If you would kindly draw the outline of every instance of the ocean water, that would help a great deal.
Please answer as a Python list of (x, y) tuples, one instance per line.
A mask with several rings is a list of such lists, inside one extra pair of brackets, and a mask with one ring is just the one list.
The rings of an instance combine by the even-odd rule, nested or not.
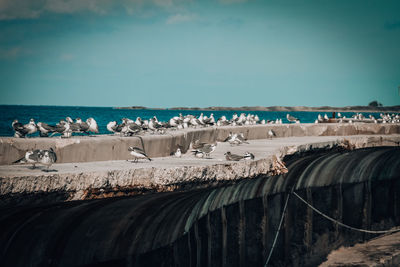
[[(144, 119), (148, 119), (156, 115), (159, 121), (167, 121), (174, 116), (178, 116), (180, 112), (184, 115), (192, 114), (198, 117), (202, 112), (206, 117), (213, 113), (216, 120), (224, 114), (229, 120), (235, 112), (238, 114), (243, 113), (257, 114), (261, 119), (270, 120), (282, 119), (283, 123), (287, 123), (286, 114), (289, 113), (293, 116), (299, 118), (302, 123), (313, 123), (319, 114), (323, 115), (323, 112), (289, 112), (253, 111), (211, 111), (177, 110), (154, 110), (150, 109), (136, 110), (115, 109), (111, 107), (90, 107), (68, 106), (35, 106), (13, 105), (0, 105), (0, 136), (13, 136), (12, 121), (17, 118), (23, 124), (28, 123), (31, 118), (35, 119), (35, 122), (44, 122), (53, 125), (68, 116), (74, 119), (78, 117), (84, 120), (92, 116), (97, 122), (99, 127), (99, 134), (109, 134), (106, 125), (111, 121), (116, 121), (120, 123), (122, 118), (129, 118), (135, 120), (138, 116)], [(342, 115), (349, 117), (356, 113), (352, 112), (342, 112)], [(371, 114), (378, 118), (380, 113), (362, 113), (366, 116)], [(332, 113), (327, 113), (329, 117)]]

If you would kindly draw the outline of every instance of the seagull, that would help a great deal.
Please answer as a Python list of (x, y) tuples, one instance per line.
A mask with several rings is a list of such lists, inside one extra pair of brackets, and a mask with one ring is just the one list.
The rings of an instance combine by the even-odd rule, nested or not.
[(88, 118), (84, 123), (79, 117), (78, 119), (77, 117), (76, 122), (79, 126), (80, 132), (83, 132), (89, 135), (89, 132), (99, 133), (98, 128), (97, 122), (92, 118)]
[(139, 117), (137, 117), (135, 121), (136, 124), (140, 126), (143, 124), (142, 119)]
[(108, 131), (115, 133), (118, 131), (116, 131), (118, 127), (118, 126), (116, 121), (112, 121), (108, 123), (106, 127)]
[(240, 133), (237, 135), (237, 139), (241, 141), (243, 143), (250, 144), (246, 141), (248, 140), (245, 138), (243, 133)]
[(204, 158), (205, 153), (201, 152), (203, 151), (198, 150), (194, 150), (191, 152), (195, 155), (193, 156), (200, 158)]
[(121, 135), (127, 136), (131, 136), (136, 134), (140, 132), (143, 129), (140, 126), (133, 122), (131, 123), (125, 124), (121, 130)]
[(85, 133), (88, 134), (89, 128), (89, 124), (87, 122), (83, 122), (81, 118), (77, 118), (76, 120), (76, 124), (80, 125), (79, 126), (80, 131)]
[(268, 134), (268, 138), (271, 139), (274, 137), (276, 137), (276, 135), (274, 131), (271, 130), (273, 129), (269, 129)]
[(36, 150), (28, 151), (25, 154), (25, 156), (18, 160), (14, 162), (13, 163), (13, 164), (24, 163), (28, 163), (32, 164), (32, 169), (34, 169), (36, 168), (36, 164), (39, 162), (39, 158), (43, 155), (41, 155), (41, 150), (37, 149)]
[(67, 122), (63, 120), (59, 120), (61, 121), (54, 127), (54, 131), (50, 136), (50, 137), (54, 135), (55, 133), (59, 133), (63, 135), (63, 137), (70, 137), (70, 124)]
[(93, 118), (88, 118), (86, 121), (86, 122), (89, 126), (89, 130), (87, 130), (95, 133), (99, 133), (98, 126), (96, 120)]
[(65, 118), (66, 122), (68, 122), (70, 126), (70, 131), (73, 132), (81, 132), (81, 129), (80, 124), (75, 122), (75, 124), (72, 119), (73, 118), (67, 117)]
[(47, 167), (46, 171), (49, 172), (49, 167), (58, 160), (56, 154), (52, 148), (49, 149), (51, 150), (43, 150), (44, 154), (43, 155), (40, 159), (40, 163), (46, 166), (48, 166)]
[(181, 149), (178, 147), (175, 153), (174, 152), (175, 157), (181, 158), (180, 157), (182, 156)]
[(148, 128), (153, 131), (153, 133), (158, 130), (162, 128), (162, 127), (157, 121), (155, 117), (153, 119), (152, 117), (149, 121)]
[(169, 122), (170, 126), (174, 127), (178, 127), (179, 123), (178, 119), (177, 119), (174, 117), (170, 119)]
[(208, 144), (204, 142), (200, 142), (200, 140), (195, 140), (192, 144), (192, 148), (195, 149), (199, 149)]
[(236, 137), (235, 138), (232, 132), (230, 132), (228, 136), (224, 141), (225, 142), (233, 141)]
[(209, 118), (210, 122), (208, 122), (212, 125), (215, 125), (216, 123), (213, 113), (212, 112)]
[(201, 126), (202, 124), (204, 127), (205, 123), (204, 120), (203, 113), (201, 113), (198, 119), (198, 120)]
[(292, 116), (289, 114), (287, 114), (286, 117), (289, 122), (294, 122), (298, 121), (298, 118), (296, 118)]
[(206, 144), (201, 147), (197, 149), (191, 151), (195, 154), (196, 157), (200, 157), (201, 156), (197, 154), (202, 154), (202, 157), (207, 156), (205, 157), (209, 157), (211, 153), (215, 151), (216, 145), (216, 143), (212, 143), (214, 144)]
[(54, 132), (55, 126), (52, 126), (42, 122), (38, 122), (37, 124), (38, 130), (39, 128), (40, 136), (43, 137), (48, 137), (48, 133), (50, 133)]
[(238, 134), (233, 134), (231, 131), (229, 135), (224, 141), (225, 142), (229, 142), (231, 146), (236, 145), (241, 145), (239, 144), (244, 143), (238, 138)]
[(143, 150), (137, 147), (132, 147), (131, 145), (128, 149), (128, 150), (133, 157), (134, 157), (134, 161), (132, 162), (138, 162), (138, 159), (149, 159), (147, 160), (152, 161), (152, 159), (151, 159), (147, 156)]
[(224, 154), (226, 159), (226, 160), (231, 161), (238, 161), (242, 159), (244, 159), (244, 157), (236, 154), (233, 154), (229, 151)]
[(29, 123), (24, 125), (18, 122), (18, 120), (14, 120), (12, 124), (12, 126), (15, 132), (14, 137), (20, 138), (22, 137), (26, 137), (26, 135), (35, 133), (37, 131), (37, 127), (34, 121), (34, 119), (30, 119), (30, 121)]
[(26, 152), (24, 157), (12, 163), (15, 163), (13, 164), (20, 163), (27, 163), (32, 164), (32, 169), (36, 169), (36, 164), (41, 164), (47, 166), (47, 169), (43, 171), (49, 171), (49, 167), (58, 160), (56, 154), (52, 148), (49, 149), (51, 150), (42, 150), (38, 149), (29, 151)]
[(254, 160), (255, 158), (254, 154), (251, 153), (246, 151), (244, 157), (245, 160)]
[(197, 126), (201, 125), (200, 121), (195, 117), (193, 117), (192, 119), (191, 117), (190, 124), (193, 125), (196, 129), (197, 127)]

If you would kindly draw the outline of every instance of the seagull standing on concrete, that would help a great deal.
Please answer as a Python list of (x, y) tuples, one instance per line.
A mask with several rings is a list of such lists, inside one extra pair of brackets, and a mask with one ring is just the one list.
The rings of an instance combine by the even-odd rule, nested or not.
[(236, 154), (233, 154), (229, 151), (224, 154), (226, 159), (226, 160), (231, 161), (238, 161), (242, 159), (244, 159), (244, 157)]
[(20, 138), (21, 137), (26, 137), (26, 135), (35, 133), (37, 131), (37, 127), (34, 121), (34, 119), (30, 119), (30, 122), (27, 124), (23, 125), (16, 120), (13, 121), (12, 126), (15, 132), (14, 137)]
[(245, 160), (254, 160), (255, 158), (254, 154), (251, 153), (246, 151), (244, 157)]
[(40, 136), (43, 137), (48, 137), (48, 134), (54, 132), (54, 130), (55, 126), (52, 126), (42, 122), (38, 122), (37, 124), (38, 130), (39, 128)]
[(175, 153), (174, 152), (175, 157), (180, 158), (182, 156), (181, 149), (178, 147)]
[(49, 149), (51, 150), (43, 150), (42, 152), (42, 156), (39, 161), (39, 162), (44, 165), (48, 167), (47, 168), (45, 171), (49, 172), (49, 167), (58, 160), (56, 154), (52, 148)]
[(152, 161), (146, 154), (143, 150), (137, 147), (132, 147), (132, 146), (128, 148), (128, 150), (133, 157), (134, 157), (134, 161), (132, 162), (138, 162), (138, 159), (146, 159), (150, 161)]
[(32, 169), (36, 169), (36, 164), (41, 164), (47, 166), (47, 169), (43, 171), (49, 171), (49, 167), (58, 160), (56, 154), (52, 148), (48, 149), (50, 150), (42, 150), (38, 149), (29, 151), (26, 152), (24, 157), (14, 162), (14, 164), (17, 163), (27, 163), (32, 164)]
[(240, 140), (241, 144), (242, 143), (250, 144), (247, 142), (247, 138), (245, 138), (243, 133), (239, 133), (237, 136), (237, 139)]
[(203, 156), (209, 157), (211, 153), (213, 153), (215, 151), (216, 147), (216, 143), (212, 144), (205, 144), (201, 147), (194, 150), (192, 150), (192, 151), (196, 157), (205, 157)]
[(116, 133), (116, 130), (118, 126), (116, 121), (112, 121), (108, 123), (106, 127), (107, 127), (107, 130), (111, 132)]
[(289, 114), (287, 114), (286, 117), (289, 122), (294, 122), (298, 121), (298, 118), (296, 118), (292, 116)]
[(268, 138), (271, 139), (274, 137), (276, 137), (276, 136), (275, 132), (271, 129), (269, 129), (268, 134)]
[(32, 164), (32, 169), (35, 169), (37, 164), (39, 163), (39, 159), (42, 155), (42, 150), (37, 149), (35, 150), (27, 151), (25, 154), (25, 156), (18, 160), (12, 163), (15, 164), (22, 163), (27, 163)]
[(63, 120), (59, 120), (61, 121), (54, 127), (54, 131), (51, 135), (50, 137), (54, 135), (55, 133), (59, 133), (62, 134), (62, 137), (70, 137), (70, 132), (71, 134), (70, 128), (70, 124), (67, 122)]

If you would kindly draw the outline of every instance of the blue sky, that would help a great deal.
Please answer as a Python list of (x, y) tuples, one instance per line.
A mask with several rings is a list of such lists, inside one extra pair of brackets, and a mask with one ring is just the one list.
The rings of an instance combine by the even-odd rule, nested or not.
[(140, 105), (150, 107), (199, 106), (300, 106), (333, 106), (366, 105), (374, 99), (386, 105), (400, 105), (400, 1), (342, 1), (234, 0), (207, 1), (185, 0), (85, 0), (0, 0), (0, 104), (115, 106), (127, 106)]

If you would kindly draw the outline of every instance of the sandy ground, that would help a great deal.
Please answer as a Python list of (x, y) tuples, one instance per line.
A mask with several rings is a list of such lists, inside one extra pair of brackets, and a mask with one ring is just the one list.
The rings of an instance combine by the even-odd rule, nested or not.
[(356, 244), (355, 246), (346, 248), (342, 247), (337, 250), (331, 252), (328, 257), (328, 260), (321, 264), (320, 267), (337, 266), (400, 266), (400, 232), (394, 233), (394, 234), (382, 236), (361, 244)]

